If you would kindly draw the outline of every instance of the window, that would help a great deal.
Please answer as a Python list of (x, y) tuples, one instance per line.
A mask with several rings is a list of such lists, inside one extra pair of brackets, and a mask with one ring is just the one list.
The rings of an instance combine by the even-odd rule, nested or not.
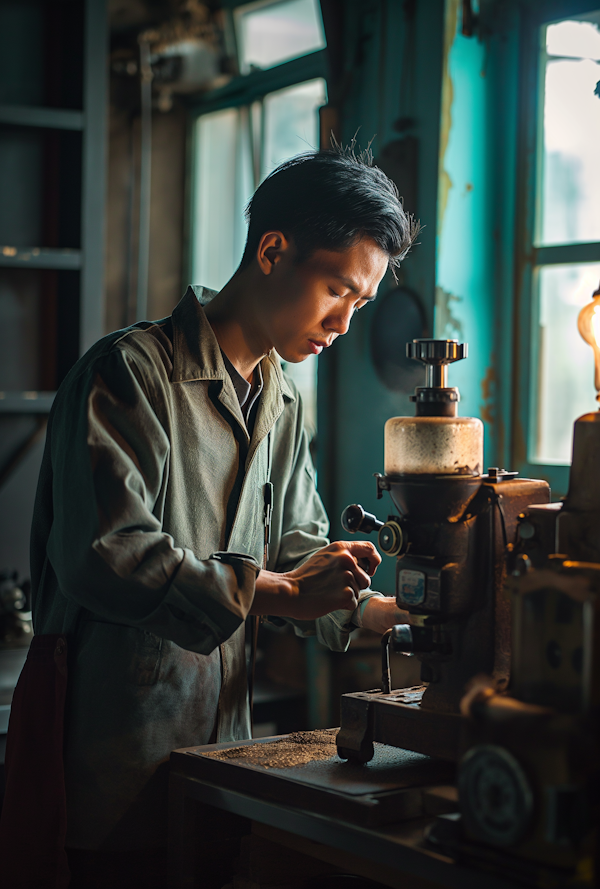
[[(538, 53), (538, 94), (536, 131), (529, 143), (536, 146), (531, 195), (530, 234), (524, 245), (525, 266), (529, 263), (525, 284), (532, 295), (531, 306), (530, 351), (523, 364), (531, 382), (529, 400), (528, 464), (564, 467), (571, 462), (572, 423), (581, 414), (594, 409), (592, 350), (583, 342), (577, 331), (577, 314), (588, 303), (600, 279), (600, 85), (600, 9), (537, 25)], [(550, 475), (552, 483), (564, 491), (565, 476)]]
[(285, 2), (259, 2), (236, 8), (234, 16), (240, 71), (244, 74), (256, 69), (266, 69), (325, 47), (324, 32), (318, 0), (285, 0)]
[(193, 158), (192, 233), (192, 281), (219, 290), (234, 273), (242, 257), (247, 231), (244, 210), (255, 189), (266, 176), (285, 159), (318, 146), (318, 110), (326, 101), (325, 80), (319, 78), (272, 92), (250, 105), (224, 109), (199, 116), (196, 122)]
[[(207, 101), (197, 104), (192, 143), (190, 229), (190, 271), (192, 283), (220, 290), (234, 273), (242, 257), (247, 231), (244, 210), (255, 189), (274, 168), (287, 158), (319, 146), (319, 110), (327, 101), (322, 49), (325, 45), (319, 5), (315, 0), (287, 0), (246, 4), (234, 10), (239, 62), (242, 75)], [(303, 398), (307, 429), (312, 437), (316, 428), (316, 355), (297, 365), (286, 365), (285, 370), (294, 380)]]

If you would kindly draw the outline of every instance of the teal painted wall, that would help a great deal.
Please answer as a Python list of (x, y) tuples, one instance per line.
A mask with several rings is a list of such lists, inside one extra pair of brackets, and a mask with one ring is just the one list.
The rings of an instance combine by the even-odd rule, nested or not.
[(491, 167), (487, 143), (490, 136), (486, 123), (487, 83), (487, 46), (477, 38), (461, 36), (461, 0), (447, 0), (442, 95), (438, 205), (436, 274), (435, 337), (456, 338), (469, 344), (469, 358), (450, 367), (450, 384), (458, 386), (461, 394), (460, 415), (481, 417), (485, 427), (485, 463), (489, 463), (493, 446), (491, 425), (494, 376), (494, 335), (493, 222), (491, 200)]
[[(418, 243), (401, 267), (400, 281), (418, 293), (426, 312), (429, 336), (456, 337), (469, 343), (469, 358), (450, 368), (450, 383), (461, 391), (460, 415), (481, 417), (485, 425), (485, 464), (511, 467), (511, 406), (516, 383), (512, 347), (514, 319), (515, 223), (519, 55), (519, 4), (509, 2), (487, 4), (476, 36), (462, 35), (462, 3), (458, 0), (420, 0), (415, 4), (413, 25), (406, 15), (406, 4), (390, 0), (350, 1), (346, 6), (345, 64), (348, 86), (342, 110), (343, 138), (346, 143), (357, 132), (362, 147), (372, 139), (375, 159), (382, 147), (399, 136), (393, 125), (401, 116), (415, 119), (410, 133), (418, 138), (418, 182), (416, 207), (408, 207), (424, 225)], [(370, 352), (370, 331), (375, 308), (370, 306), (357, 315), (348, 334), (319, 360), (319, 483), (331, 518), (333, 538), (345, 536), (338, 519), (344, 506), (355, 501), (384, 518), (391, 509), (390, 501), (377, 501), (373, 473), (383, 470), (383, 429), (387, 418), (415, 412), (407, 395), (391, 392), (377, 378)], [(387, 592), (394, 590), (393, 560), (386, 560), (378, 572), (377, 586)], [(398, 348), (403, 351), (407, 335), (398, 330)], [(381, 294), (394, 282), (383, 282)]]
[(459, 387), (461, 394), (460, 414), (482, 418), (485, 429), (484, 464), (511, 467), (511, 397), (515, 383), (513, 353), (517, 136), (519, 112), (519, 18), (516, 3), (489, 4), (477, 37), (463, 37), (460, 0), (446, 0), (444, 57), (441, 122), (436, 279), (435, 336), (457, 337), (469, 343), (469, 359), (455, 365), (450, 372), (451, 384)]
[[(419, 140), (417, 207), (407, 207), (424, 225), (418, 244), (402, 265), (398, 279), (418, 294), (425, 308), (429, 332), (432, 328), (435, 296), (436, 221), (444, 10), (443, 0), (420, 0), (415, 5), (415, 17), (411, 28), (405, 16), (405, 4), (394, 0), (350, 0), (344, 7), (346, 17), (345, 64), (350, 86), (342, 109), (343, 139), (347, 143), (357, 131), (359, 144), (364, 148), (372, 138), (375, 158), (387, 143), (400, 137), (393, 124), (402, 116), (413, 116), (415, 125), (409, 132)], [(333, 538), (346, 536), (339, 522), (340, 511), (349, 503), (357, 502), (384, 517), (392, 510), (391, 501), (376, 501), (374, 472), (383, 471), (383, 427), (389, 417), (415, 412), (406, 395), (389, 391), (377, 377), (370, 355), (370, 330), (375, 307), (368, 306), (357, 315), (348, 334), (336, 342), (335, 346), (319, 360), (319, 483), (331, 520)], [(394, 590), (394, 560), (387, 558), (378, 573), (376, 587), (391, 594)], [(412, 88), (401, 90), (401, 80), (408, 67)], [(398, 349), (404, 351), (406, 336), (398, 330)], [(393, 279), (381, 284), (380, 295), (393, 285)]]

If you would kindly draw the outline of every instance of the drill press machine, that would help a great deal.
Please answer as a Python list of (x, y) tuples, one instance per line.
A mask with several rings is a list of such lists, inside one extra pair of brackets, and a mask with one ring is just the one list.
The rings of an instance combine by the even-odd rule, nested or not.
[[(513, 633), (511, 679), (508, 694), (504, 694), (489, 677), (476, 677), (460, 705), (465, 717), (462, 758), (458, 771), (460, 816), (450, 821), (441, 819), (432, 827), (429, 839), (453, 855), (517, 876), (519, 881), (538, 886), (598, 886), (600, 867), (598, 838), (600, 773), (600, 472), (600, 411), (581, 416), (574, 424), (572, 459), (567, 497), (559, 503), (531, 505), (520, 515), (505, 588), (513, 603)], [(594, 349), (596, 398), (600, 402), (600, 287), (578, 316), (579, 333)]]
[[(366, 763), (374, 756), (374, 741), (457, 762), (461, 756), (464, 721), (459, 708), (468, 682), (479, 673), (493, 677), (496, 689), (504, 688), (509, 680), (511, 643), (510, 599), (503, 595), (507, 556), (512, 547), (519, 517), (530, 504), (548, 504), (550, 492), (546, 481), (516, 478), (517, 474), (493, 467), (483, 474), (483, 425), (479, 419), (458, 417), (459, 389), (447, 386), (448, 364), (467, 357), (467, 345), (453, 340), (418, 339), (407, 345), (407, 355), (426, 364), (426, 385), (415, 390), (416, 416), (390, 418), (385, 427), (385, 474), (376, 474), (378, 499), (388, 492), (396, 510), (384, 523), (355, 504), (345, 508), (341, 524), (349, 533), (378, 531), (379, 549), (396, 560), (396, 597), (398, 606), (411, 614), (411, 624), (397, 625), (383, 638), (382, 691), (344, 694), (341, 701), (341, 727), (336, 740), (340, 757)], [(389, 689), (389, 645), (394, 650), (420, 659), (423, 687), (394, 691)]]

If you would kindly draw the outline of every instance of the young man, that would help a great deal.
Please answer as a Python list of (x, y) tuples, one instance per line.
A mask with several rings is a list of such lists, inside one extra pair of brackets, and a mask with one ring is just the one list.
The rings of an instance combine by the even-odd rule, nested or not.
[[(366, 158), (342, 151), (323, 151), (300, 156), (282, 165), (259, 187), (248, 208), (249, 236), (240, 268), (219, 294), (191, 287), (169, 318), (155, 323), (144, 322), (104, 338), (76, 364), (61, 387), (50, 420), (33, 526), (32, 570), (35, 634), (65, 634), (69, 650), (69, 683), (65, 754), (68, 847), (72, 850), (158, 850), (166, 845), (166, 773), (169, 754), (175, 748), (250, 737), (243, 621), (249, 615), (265, 615), (291, 622), (299, 634), (314, 634), (333, 650), (345, 650), (352, 627), (363, 625), (381, 632), (403, 618), (392, 599), (368, 590), (380, 558), (370, 542), (327, 542), (328, 521), (317, 492), (298, 393), (282, 371), (278, 358), (295, 363), (326, 348), (347, 331), (353, 314), (373, 299), (389, 264), (397, 265), (414, 239), (415, 227), (404, 212), (393, 184)], [(270, 542), (265, 565), (265, 517), (270, 518)]]

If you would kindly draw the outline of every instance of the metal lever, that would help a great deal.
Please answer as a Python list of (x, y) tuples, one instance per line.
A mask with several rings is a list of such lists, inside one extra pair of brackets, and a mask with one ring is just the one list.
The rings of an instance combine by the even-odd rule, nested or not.
[(392, 627), (383, 634), (381, 639), (382, 651), (382, 665), (381, 688), (382, 694), (390, 694), (391, 688), (391, 678), (390, 663), (389, 648), (392, 631)]
[(367, 512), (358, 504), (354, 504), (346, 507), (343, 511), (341, 517), (341, 524), (345, 531), (353, 534), (359, 532), (368, 534), (383, 527), (384, 523), (378, 520), (376, 516)]
[(426, 653), (437, 652), (443, 654), (451, 654), (451, 646), (449, 642), (436, 639), (434, 633), (437, 628), (426, 626), (421, 627), (407, 624), (400, 624), (393, 627), (391, 633), (391, 644), (394, 651), (410, 656), (419, 653)]

